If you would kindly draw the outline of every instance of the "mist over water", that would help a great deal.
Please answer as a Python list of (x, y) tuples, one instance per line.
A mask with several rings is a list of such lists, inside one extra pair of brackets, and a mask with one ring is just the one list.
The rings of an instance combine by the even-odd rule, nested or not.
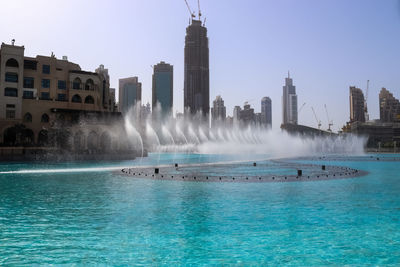
[(363, 154), (366, 138), (349, 135), (305, 136), (290, 134), (285, 131), (269, 129), (256, 124), (243, 125), (235, 124), (229, 125), (224, 121), (220, 121), (216, 127), (210, 128), (201, 118), (201, 113), (190, 117), (186, 116), (175, 118), (171, 115), (164, 116), (158, 106), (153, 111), (153, 116), (143, 116), (136, 105), (125, 117), (125, 126), (129, 140), (133, 143), (143, 147), (134, 147), (138, 150), (145, 149), (149, 152), (190, 153), (213, 154), (238, 154), (251, 156), (263, 154), (272, 158), (277, 157), (290, 157), (309, 156), (318, 154)]

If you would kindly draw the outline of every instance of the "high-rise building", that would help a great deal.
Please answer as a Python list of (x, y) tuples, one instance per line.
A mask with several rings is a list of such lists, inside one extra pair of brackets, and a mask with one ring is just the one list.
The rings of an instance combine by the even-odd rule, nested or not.
[(283, 124), (297, 124), (298, 122), (297, 98), (296, 92), (296, 88), (293, 84), (293, 80), (290, 78), (290, 74), (288, 72), (288, 76), (289, 77), (285, 78), (285, 84), (283, 87), (282, 105), (283, 109)]
[(160, 63), (154, 66), (154, 70), (152, 82), (152, 102), (153, 110), (159, 104), (161, 109), (160, 112), (164, 116), (171, 114), (173, 106), (173, 66), (162, 61)]
[(184, 54), (184, 103), (185, 113), (189, 113), (194, 114), (201, 111), (204, 117), (208, 118), (210, 101), (209, 96), (209, 51), (208, 44), (207, 29), (200, 20), (192, 19), (190, 25), (186, 28), (186, 32)]
[(255, 122), (255, 115), (254, 110), (250, 105), (248, 102), (245, 102), (242, 110), (240, 110), (240, 122), (243, 124), (247, 125)]
[(380, 121), (383, 122), (400, 122), (400, 101), (394, 97), (392, 93), (389, 92), (386, 88), (382, 88), (379, 94), (380, 114)]
[(138, 82), (138, 77), (131, 77), (127, 78), (119, 79), (119, 111), (125, 114), (129, 111), (129, 109), (135, 105), (136, 105), (136, 103), (141, 101), (141, 96), (142, 94), (141, 89), (141, 84), (142, 83)]
[(239, 106), (235, 106), (233, 110), (233, 122), (234, 124), (238, 124), (240, 119), (240, 115), (241, 107)]
[(263, 97), (261, 101), (261, 124), (269, 128), (273, 127), (272, 126), (272, 102), (270, 98), (268, 97)]
[(364, 96), (362, 90), (354, 86), (350, 86), (349, 92), (350, 100), (350, 123), (357, 122), (355, 121), (361, 122), (365, 122), (364, 105), (365, 101), (364, 100)]
[(211, 108), (212, 122), (212, 126), (215, 126), (219, 123), (217, 122), (225, 121), (226, 117), (226, 108), (224, 104), (224, 101), (220, 95), (219, 94), (213, 102), (213, 107)]

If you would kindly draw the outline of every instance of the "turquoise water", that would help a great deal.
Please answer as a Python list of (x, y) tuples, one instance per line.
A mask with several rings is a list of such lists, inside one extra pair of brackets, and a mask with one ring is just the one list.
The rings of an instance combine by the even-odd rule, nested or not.
[[(400, 162), (356, 161), (345, 158), (332, 164), (367, 170), (369, 175), (353, 179), (307, 182), (277, 183), (205, 183), (136, 179), (109, 171), (77, 171), (70, 173), (0, 173), (0, 265), (98, 264), (121, 265), (133, 264), (154, 265), (232, 265), (358, 265), (400, 265)], [(0, 164), (0, 171), (42, 169), (114, 167), (136, 164), (164, 164), (174, 162), (214, 162), (218, 160), (236, 160), (234, 156), (184, 155), (153, 155), (141, 162), (121, 162), (73, 164)], [(323, 160), (317, 164), (327, 164)]]

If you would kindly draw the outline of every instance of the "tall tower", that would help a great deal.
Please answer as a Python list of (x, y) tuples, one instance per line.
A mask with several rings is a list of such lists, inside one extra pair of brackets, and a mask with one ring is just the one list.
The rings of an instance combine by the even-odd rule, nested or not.
[(226, 108), (224, 104), (224, 101), (220, 95), (219, 94), (213, 102), (213, 107), (211, 108), (212, 122), (212, 126), (216, 126), (217, 124), (225, 121), (226, 117)]
[(353, 122), (357, 121), (361, 122), (365, 122), (364, 107), (364, 95), (361, 89), (354, 86), (350, 86), (349, 90), (350, 108), (350, 122)]
[(271, 128), (272, 126), (272, 103), (270, 98), (268, 97), (263, 97), (261, 101), (261, 121), (262, 125), (266, 126), (267, 128)]
[[(153, 110), (159, 104), (161, 109), (160, 111), (162, 116), (164, 117), (172, 113), (173, 103), (173, 66), (162, 61), (160, 63), (154, 66), (153, 80), (152, 85), (152, 102)], [(157, 112), (153, 112), (153, 115), (157, 114)]]
[(293, 84), (293, 80), (290, 77), (290, 75), (288, 71), (288, 76), (285, 80), (285, 84), (283, 87), (282, 105), (283, 109), (283, 124), (296, 124), (298, 123), (298, 119), (297, 100), (296, 88)]
[(185, 114), (190, 114), (194, 115), (198, 112), (202, 112), (203, 116), (208, 122), (209, 110), (209, 53), (207, 32), (207, 28), (202, 24), (201, 20), (192, 19), (190, 25), (186, 28), (186, 32), (184, 54), (184, 102)]

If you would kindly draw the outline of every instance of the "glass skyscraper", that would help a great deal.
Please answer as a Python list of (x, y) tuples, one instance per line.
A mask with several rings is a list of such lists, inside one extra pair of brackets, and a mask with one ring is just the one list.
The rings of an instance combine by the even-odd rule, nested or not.
[(152, 85), (152, 100), (153, 112), (155, 107), (159, 104), (161, 109), (160, 111), (163, 116), (170, 114), (172, 112), (173, 104), (173, 66), (162, 61), (160, 63), (154, 66), (154, 69)]
[(283, 124), (296, 124), (298, 123), (298, 119), (297, 100), (296, 88), (293, 84), (293, 80), (290, 78), (290, 74), (288, 72), (288, 76), (289, 77), (285, 78), (285, 84), (283, 87), (282, 105), (283, 109)]

